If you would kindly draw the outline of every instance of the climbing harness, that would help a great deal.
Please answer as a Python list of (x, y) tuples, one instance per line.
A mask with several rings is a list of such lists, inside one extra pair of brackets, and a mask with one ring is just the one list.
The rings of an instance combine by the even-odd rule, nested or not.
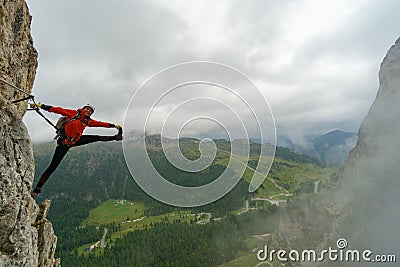
[(75, 120), (79, 120), (79, 119), (81, 115), (81, 111), (79, 110), (77, 110), (77, 114), (73, 117), (69, 119), (65, 116), (60, 117), (55, 125), (57, 129), (56, 131), (56, 135), (53, 140), (57, 140), (59, 138), (67, 138), (69, 141), (73, 141), (74, 138), (71, 139), (71, 138), (66, 135), (65, 130), (65, 125)]
[(14, 89), (27, 95), (26, 97), (19, 99), (17, 99), (10, 102), (12, 103), (16, 103), (27, 100), (31, 100), (36, 108), (29, 108), (26, 110), (30, 111), (34, 110), (38, 114), (57, 131), (58, 131), (58, 129), (46, 116), (41, 113), (39, 107), (37, 107), (37, 102), (36, 104), (34, 96), (21, 89), (14, 85), (0, 78), (0, 81), (4, 83)]

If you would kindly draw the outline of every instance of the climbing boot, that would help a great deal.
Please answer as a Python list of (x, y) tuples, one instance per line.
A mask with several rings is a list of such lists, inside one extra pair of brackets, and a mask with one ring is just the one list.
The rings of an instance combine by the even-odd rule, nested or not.
[(120, 128), (118, 129), (118, 133), (119, 134), (115, 135), (115, 140), (117, 140), (118, 141), (123, 139), (122, 130), (122, 128)]

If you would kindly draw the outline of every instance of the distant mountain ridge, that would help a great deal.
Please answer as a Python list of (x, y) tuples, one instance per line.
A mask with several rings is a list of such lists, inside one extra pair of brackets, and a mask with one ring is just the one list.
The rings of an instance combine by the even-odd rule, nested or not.
[(319, 156), (320, 160), (325, 162), (330, 163), (337, 165), (339, 164), (343, 164), (348, 157), (350, 150), (356, 145), (358, 138), (357, 133), (346, 132), (338, 130), (334, 130), (314, 139), (312, 142)]
[(295, 151), (301, 154), (308, 155), (314, 157), (323, 162), (329, 165), (342, 165), (349, 155), (350, 150), (354, 148), (357, 143), (358, 137), (357, 133), (352, 132), (348, 132), (340, 130), (334, 130), (321, 135), (317, 135), (309, 136), (305, 138), (304, 142), (297, 143), (286, 137), (282, 137), (278, 142), (281, 146), (286, 147)]

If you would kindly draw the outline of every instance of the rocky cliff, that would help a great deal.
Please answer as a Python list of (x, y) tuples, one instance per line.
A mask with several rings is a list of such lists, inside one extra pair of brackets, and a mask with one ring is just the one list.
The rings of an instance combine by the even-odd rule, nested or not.
[(353, 238), (354, 246), (367, 247), (378, 252), (397, 253), (400, 245), (400, 235), (398, 229), (400, 218), (398, 211), (398, 203), (400, 203), (400, 195), (398, 191), (400, 187), (400, 153), (399, 149), (400, 125), (400, 37), (389, 50), (380, 66), (379, 77), (380, 84), (377, 96), (359, 130), (359, 139), (355, 148), (351, 151), (343, 171), (338, 178), (342, 181), (342, 194), (350, 196), (351, 209), (349, 215), (339, 226), (339, 234)]
[[(26, 111), (27, 102), (23, 101), (12, 105), (10, 101), (24, 97), (24, 93), (19, 92), (0, 82), (0, 190), (0, 266), (54, 266), (59, 265), (59, 260), (54, 259), (55, 248), (57, 239), (55, 235), (51, 223), (45, 218), (50, 204), (47, 200), (39, 207), (30, 196), (30, 192), (34, 177), (34, 167), (31, 143), (27, 130), (22, 122), (22, 118)], [(10, 82), (30, 94), (33, 85), (37, 66), (37, 53), (34, 47), (30, 31), (31, 16), (24, 0), (0, 0), (0, 78)]]
[[(312, 248), (319, 252), (330, 247), (337, 249), (337, 240), (344, 238), (347, 242), (346, 249), (363, 251), (367, 249), (373, 252), (371, 259), (376, 255), (394, 255), (399, 257), (400, 237), (398, 229), (400, 221), (400, 214), (397, 207), (400, 202), (400, 152), (399, 148), (400, 128), (400, 39), (398, 39), (388, 52), (381, 64), (379, 75), (380, 84), (376, 98), (369, 111), (362, 123), (358, 135), (358, 143), (351, 152), (343, 168), (332, 178), (329, 189), (302, 202), (296, 201), (295, 205), (289, 205), (285, 215), (280, 224), (280, 231), (274, 235), (285, 241), (273, 244), (273, 248), (296, 249), (300, 250)], [(307, 263), (306, 266), (323, 265), (346, 266), (354, 264), (349, 262), (332, 262), (326, 261), (322, 263)], [(384, 266), (392, 266), (396, 264), (386, 262)]]

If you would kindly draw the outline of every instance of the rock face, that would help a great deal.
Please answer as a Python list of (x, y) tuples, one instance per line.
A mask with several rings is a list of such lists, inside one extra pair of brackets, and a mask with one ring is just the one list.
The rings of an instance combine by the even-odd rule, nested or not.
[(400, 187), (400, 152), (399, 148), (400, 126), (400, 37), (389, 50), (380, 67), (379, 76), (380, 85), (377, 96), (359, 130), (359, 140), (355, 148), (351, 151), (343, 172), (340, 177), (343, 181), (343, 192), (352, 194), (351, 201), (352, 208), (350, 216), (344, 220), (339, 228), (341, 233), (353, 238), (354, 245), (371, 248), (378, 252), (380, 251), (398, 253), (398, 248), (400, 244), (400, 235), (397, 227), (400, 222), (400, 214), (397, 207), (400, 202), (400, 195), (398, 191)]
[[(318, 195), (288, 207), (287, 213), (281, 221), (279, 234), (283, 234), (288, 245), (283, 243), (273, 244), (277, 248), (291, 247), (299, 250), (312, 248), (319, 252), (330, 247), (337, 249), (337, 240), (344, 238), (347, 242), (346, 249), (363, 251), (367, 249), (372, 251), (372, 260), (377, 255), (395, 255), (398, 262), (400, 242), (400, 234), (399, 230), (400, 216), (398, 209), (400, 201), (400, 152), (399, 148), (400, 128), (400, 39), (398, 39), (388, 52), (381, 65), (379, 75), (380, 85), (377, 96), (361, 126), (358, 135), (358, 143), (351, 152), (342, 170), (334, 177), (329, 189)], [(351, 263), (325, 262), (319, 264), (325, 266), (347, 266)], [(398, 266), (394, 262), (386, 262), (384, 266)], [(316, 263), (311, 265), (320, 265)]]
[[(0, 82), (0, 190), (0, 266), (54, 266), (59, 265), (59, 260), (54, 260), (54, 252), (57, 239), (50, 223), (45, 216), (49, 207), (50, 203), (46, 201), (40, 208), (30, 196), (30, 192), (34, 177), (34, 166), (31, 142), (27, 130), (22, 121), (22, 116), (26, 113), (27, 102), (23, 101), (16, 104), (9, 103), (13, 100), (27, 96), (23, 93), (19, 92)], [(29, 94), (33, 85), (37, 64), (37, 53), (34, 47), (30, 31), (31, 18), (25, 1), (21, 0), (10, 1), (6, 0), (0, 0), (0, 78), (9, 82), (24, 90)]]
[[(18, 0), (14, 1), (0, 0), (0, 60), (0, 77), (12, 83), (25, 91), (30, 92), (34, 82), (37, 64), (37, 53), (33, 45), (33, 41), (30, 32), (30, 28), (31, 18), (25, 1)], [(12, 90), (6, 90), (2, 84), (1, 96), (2, 94), (2, 101), (7, 100), (20, 98), (27, 96)], [(22, 102), (17, 105), (16, 110), (18, 114), (22, 117), (26, 110), (26, 102)]]

